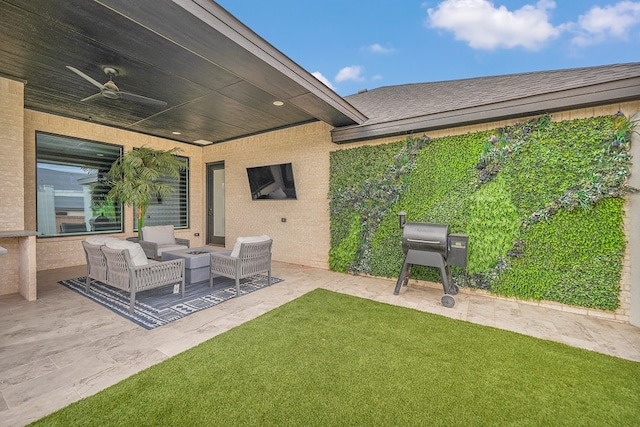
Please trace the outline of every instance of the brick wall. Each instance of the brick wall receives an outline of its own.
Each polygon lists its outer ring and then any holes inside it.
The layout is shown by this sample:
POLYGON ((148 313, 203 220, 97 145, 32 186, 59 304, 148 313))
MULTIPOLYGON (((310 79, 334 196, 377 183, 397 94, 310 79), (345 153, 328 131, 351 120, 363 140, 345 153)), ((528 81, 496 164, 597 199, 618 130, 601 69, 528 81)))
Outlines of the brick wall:
POLYGON ((204 159, 206 163, 225 161, 225 191, 226 247, 232 248, 237 237, 266 234, 273 238, 273 258, 280 261, 322 268, 328 268, 327 257, 329 249, 329 216, 327 199, 329 178, 329 152, 337 147, 330 140, 330 126, 320 122, 254 136, 235 141, 209 146, 204 149, 204 159), (292 162, 297 196, 297 200, 252 200, 245 168, 292 162))
POLYGON ((2 165, 0 169, 0 182, 2 182, 2 196, 0 200, 0 230, 24 230, 24 216, 22 207, 24 206, 23 179, 24 181, 23 147, 22 143, 23 137, 23 97, 24 87, 23 83, 7 79, 0 78, 0 147, 0 161, 2 165))
MULTIPOLYGON (((24 200, 23 183, 24 179, 23 158, 23 112, 24 86, 22 82, 6 79, 0 77, 0 165, 0 181, 2 185, 0 189, 0 231, 16 231, 24 229, 24 200)), ((0 295, 18 292, 19 278, 19 258, 20 248, 18 238, 0 238, 0 245, 10 251, 5 255, 0 255, 0 295)))
MULTIPOLYGON (((176 230, 176 236, 190 239, 193 247, 203 245, 204 197, 204 166, 201 147, 182 143, 91 123, 28 110, 24 110, 24 157, 25 179, 24 191, 26 204, 25 217, 27 228, 36 230, 36 185, 35 144, 36 132, 40 131, 124 146, 125 153, 135 147, 146 146, 159 149, 168 149, 178 145, 181 149, 179 155, 188 157, 190 166, 189 177, 191 198, 190 203, 190 229, 176 230), (194 237, 193 233, 199 233, 201 237, 194 237)), ((37 269, 40 270, 85 264, 85 256, 80 242, 85 236, 39 238, 37 242, 37 269)), ((124 219, 125 233, 112 234, 116 237, 136 236, 133 228, 133 209, 125 206, 124 219)))

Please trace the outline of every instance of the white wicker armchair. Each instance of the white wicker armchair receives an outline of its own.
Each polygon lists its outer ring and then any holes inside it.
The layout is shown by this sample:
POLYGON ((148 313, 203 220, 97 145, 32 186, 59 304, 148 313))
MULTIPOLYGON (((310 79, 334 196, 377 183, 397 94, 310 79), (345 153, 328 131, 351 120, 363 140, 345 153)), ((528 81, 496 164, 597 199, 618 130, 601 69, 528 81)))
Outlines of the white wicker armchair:
MULTIPOLYGON (((190 242, 188 239, 178 238, 174 235, 174 225, 164 225, 160 226, 146 226, 141 228, 141 238, 138 242, 142 247, 148 259, 160 259, 163 251, 169 251, 173 250, 186 249, 190 247, 190 242)), ((137 239, 130 239, 133 241, 137 241, 137 239)))
POLYGON ((128 249, 114 249, 104 246, 101 249, 105 257, 107 266, 107 284, 129 292, 130 296, 130 305, 129 312, 133 313, 134 309, 136 293, 142 291, 172 284, 180 284, 182 298, 184 298, 185 290, 185 274, 184 259, 179 259, 161 262, 149 261, 149 263, 142 265, 134 265, 128 249))
POLYGON ((216 252, 212 252, 210 264, 211 271, 210 282, 210 287, 213 287, 214 275, 230 278, 235 280, 236 292, 236 297, 240 295, 240 279, 252 276, 259 273, 268 272, 268 283, 271 284, 271 254, 272 240, 267 236, 238 238, 233 253, 216 252))

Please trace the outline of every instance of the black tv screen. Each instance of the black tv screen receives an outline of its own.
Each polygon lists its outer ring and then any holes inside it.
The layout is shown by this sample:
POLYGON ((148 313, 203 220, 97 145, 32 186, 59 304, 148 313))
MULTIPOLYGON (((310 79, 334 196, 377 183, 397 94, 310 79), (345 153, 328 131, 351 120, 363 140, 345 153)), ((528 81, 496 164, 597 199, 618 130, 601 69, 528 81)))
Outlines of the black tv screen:
POLYGON ((253 200, 272 200, 297 199, 292 164, 287 162, 284 164, 279 164, 253 167, 247 168, 247 172, 251 194, 253 200))

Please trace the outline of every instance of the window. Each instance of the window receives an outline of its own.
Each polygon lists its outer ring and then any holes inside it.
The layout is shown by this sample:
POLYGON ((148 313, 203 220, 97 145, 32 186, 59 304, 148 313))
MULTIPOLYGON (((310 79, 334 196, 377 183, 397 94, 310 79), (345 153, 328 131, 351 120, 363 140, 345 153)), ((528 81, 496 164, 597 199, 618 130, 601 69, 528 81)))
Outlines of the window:
MULTIPOLYGON (((160 225, 174 225, 175 228, 189 228, 189 211, 188 207, 189 193, 188 172, 189 166, 188 157, 175 156, 184 163, 185 167, 181 169, 179 179, 165 178, 161 180, 170 185, 173 189, 171 194, 162 198, 158 197, 152 198, 151 202, 146 211, 145 226, 160 225)), ((134 229, 138 231, 138 224, 136 212, 136 207, 134 207, 134 229)))
POLYGON ((37 193, 37 230, 41 236, 55 236, 71 234, 110 232, 122 232, 122 204, 108 200, 107 195, 110 188, 106 182, 107 173, 113 163, 122 153, 122 147, 113 145, 38 132, 36 136, 36 171, 37 193))

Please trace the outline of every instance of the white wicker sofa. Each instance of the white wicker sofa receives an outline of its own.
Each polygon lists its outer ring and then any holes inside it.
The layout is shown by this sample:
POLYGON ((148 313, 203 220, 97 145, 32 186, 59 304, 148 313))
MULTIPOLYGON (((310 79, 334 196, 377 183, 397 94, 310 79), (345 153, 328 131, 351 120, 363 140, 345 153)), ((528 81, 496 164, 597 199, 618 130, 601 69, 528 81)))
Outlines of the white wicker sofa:
POLYGON ((90 283, 96 280, 130 293, 130 303, 129 312, 133 314, 135 303, 135 297, 137 292, 169 285, 180 284, 181 294, 184 298, 185 290, 185 272, 184 259, 180 259, 159 262, 147 259, 143 249, 138 243, 109 237, 97 236, 91 236, 82 242, 86 257, 87 265, 86 292, 90 293, 90 283))

